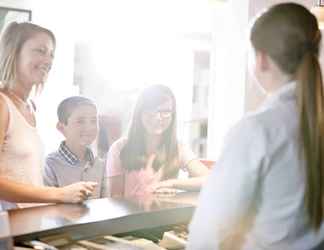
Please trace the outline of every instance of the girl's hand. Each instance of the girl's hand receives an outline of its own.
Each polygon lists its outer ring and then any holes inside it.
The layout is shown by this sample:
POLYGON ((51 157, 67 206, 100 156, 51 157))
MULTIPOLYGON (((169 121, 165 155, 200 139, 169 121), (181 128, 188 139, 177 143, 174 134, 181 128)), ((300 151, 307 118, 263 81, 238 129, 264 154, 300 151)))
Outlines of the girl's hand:
POLYGON ((172 195, 176 194, 177 190, 174 187, 174 180, 166 180, 156 183, 152 188, 152 192, 159 195, 172 195))
POLYGON ((175 187, 175 181, 172 179, 169 180, 161 181, 155 184, 154 187, 155 190, 163 189, 167 188, 168 189, 174 189, 175 187))
POLYGON ((176 189, 172 188, 160 188, 156 190, 155 191, 154 193, 159 197, 168 197, 176 195, 177 191, 176 189))
MULTIPOLYGON (((154 184, 152 184, 149 188, 149 193, 153 193, 159 195, 165 195, 170 196, 168 195, 173 195, 176 193, 176 189, 174 189, 174 184, 176 180, 170 180, 160 181, 160 180, 162 176, 162 169, 158 169, 160 170, 155 174, 154 180, 155 178, 154 184)), ((146 165, 146 169, 149 169, 153 171, 153 163, 156 157, 156 154, 151 154, 148 158, 146 165)))
POLYGON ((79 182, 60 188, 58 188, 59 193, 58 194, 58 198, 59 202, 68 203, 78 203, 82 202, 92 195, 94 189, 97 185, 97 183, 95 182, 79 182))

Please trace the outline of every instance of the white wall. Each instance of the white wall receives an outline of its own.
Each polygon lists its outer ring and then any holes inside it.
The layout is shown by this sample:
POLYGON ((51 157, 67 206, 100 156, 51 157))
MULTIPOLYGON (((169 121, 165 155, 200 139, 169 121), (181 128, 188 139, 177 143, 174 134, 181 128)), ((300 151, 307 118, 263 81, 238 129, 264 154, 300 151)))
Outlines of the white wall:
POLYGON ((248 13, 249 1, 245 0, 237 1, 233 0, 217 4, 215 3, 214 9, 213 32, 213 40, 211 60, 211 68, 209 102, 209 115, 207 157, 211 159, 217 159, 223 144, 224 138, 228 130, 244 113, 245 82, 246 76, 246 33, 248 22, 248 13))
POLYGON ((167 0, 152 1, 148 0, 139 0, 135 1, 122 0, 118 1, 94 1, 96 8, 89 6, 84 2, 80 3, 78 12, 75 16, 80 22, 77 30, 81 44, 89 49, 89 53, 82 51, 87 60, 79 66, 85 69, 81 71, 84 84, 83 88, 84 92, 96 101, 103 112, 110 113, 118 112, 122 114, 122 119, 124 123, 124 128, 127 128, 128 118, 133 106, 129 99, 126 95, 149 85, 158 83, 168 85, 175 93, 178 108, 179 134, 180 139, 188 138, 188 123, 191 119, 191 110, 194 69, 194 51, 198 49, 197 41, 188 39, 188 35, 204 33, 208 33, 210 29, 208 11, 208 6, 205 1, 167 0), (89 20, 82 18, 84 12, 94 16, 89 20), (88 31, 86 36, 84 30, 88 31))
POLYGON ((43 92, 37 101, 37 117, 38 127, 43 140, 44 139, 45 153, 55 150, 62 138, 60 134, 56 129, 57 116, 56 115, 56 109, 59 102, 65 97, 78 94, 78 89, 73 86, 73 71, 74 49, 74 36, 73 32, 74 26, 73 19, 69 10, 73 9, 72 3, 68 1, 65 2, 64 6, 55 1, 39 1, 35 0, 32 4, 33 12, 32 14, 34 23, 41 25, 53 31, 56 37, 57 44, 53 66, 43 92))

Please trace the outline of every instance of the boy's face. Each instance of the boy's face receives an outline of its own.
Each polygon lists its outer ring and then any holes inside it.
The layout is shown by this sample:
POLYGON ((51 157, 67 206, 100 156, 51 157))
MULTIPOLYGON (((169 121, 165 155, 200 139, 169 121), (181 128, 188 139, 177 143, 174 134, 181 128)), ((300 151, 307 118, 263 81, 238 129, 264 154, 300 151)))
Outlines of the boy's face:
POLYGON ((73 145, 83 146, 87 146, 91 144, 95 139, 97 135, 98 131, 98 123, 97 110, 95 106, 89 105, 81 105, 74 110, 68 119, 67 124, 62 124, 64 123, 59 122, 57 126, 58 130, 62 132, 66 139, 66 141, 73 145))

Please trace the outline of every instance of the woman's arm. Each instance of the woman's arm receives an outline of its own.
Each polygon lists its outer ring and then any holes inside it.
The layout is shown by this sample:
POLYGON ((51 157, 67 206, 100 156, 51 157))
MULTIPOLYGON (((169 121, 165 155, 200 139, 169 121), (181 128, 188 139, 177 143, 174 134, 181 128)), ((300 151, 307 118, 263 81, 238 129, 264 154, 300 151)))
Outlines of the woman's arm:
POLYGON ((58 203, 62 202, 71 203, 76 203, 80 202, 84 200, 92 193, 96 183, 90 182, 80 182, 67 186, 61 188, 51 187, 38 187, 19 183, 8 179, 0 175, 0 199, 12 202, 24 202, 47 203, 58 203))
POLYGON ((189 162, 186 167, 188 172, 189 173, 190 177, 200 177, 208 175, 209 171, 209 169, 197 159, 196 159, 189 161, 189 162))

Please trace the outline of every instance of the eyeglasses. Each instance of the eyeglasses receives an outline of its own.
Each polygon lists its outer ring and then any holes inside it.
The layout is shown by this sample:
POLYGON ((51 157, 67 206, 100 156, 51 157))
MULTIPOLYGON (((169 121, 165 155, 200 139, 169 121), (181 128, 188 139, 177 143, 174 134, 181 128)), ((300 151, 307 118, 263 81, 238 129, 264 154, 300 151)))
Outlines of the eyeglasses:
POLYGON ((165 119, 171 118, 173 114, 173 111, 171 110, 158 110, 154 111, 146 111, 143 113, 151 118, 154 118, 158 116, 158 114, 160 118, 165 119))

